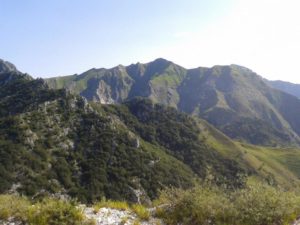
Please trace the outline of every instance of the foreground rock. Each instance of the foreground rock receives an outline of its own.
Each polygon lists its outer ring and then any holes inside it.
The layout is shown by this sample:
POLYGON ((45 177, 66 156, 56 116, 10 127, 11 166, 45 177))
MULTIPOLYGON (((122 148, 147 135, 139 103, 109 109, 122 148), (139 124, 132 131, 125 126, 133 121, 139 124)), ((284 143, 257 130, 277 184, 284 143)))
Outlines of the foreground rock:
POLYGON ((96 223, 96 225, 139 225, 137 224, 144 225, 163 225, 163 222, 159 219, 151 217, 148 221, 141 221, 137 216, 137 215, 132 212, 125 210, 120 210, 108 208, 102 208, 97 212, 95 212, 93 208, 84 208, 84 213, 88 219, 94 219, 96 223))
POLYGON ((20 221, 15 221, 14 218, 10 218, 6 221, 0 220, 0 225, 22 225, 24 224, 20 221))

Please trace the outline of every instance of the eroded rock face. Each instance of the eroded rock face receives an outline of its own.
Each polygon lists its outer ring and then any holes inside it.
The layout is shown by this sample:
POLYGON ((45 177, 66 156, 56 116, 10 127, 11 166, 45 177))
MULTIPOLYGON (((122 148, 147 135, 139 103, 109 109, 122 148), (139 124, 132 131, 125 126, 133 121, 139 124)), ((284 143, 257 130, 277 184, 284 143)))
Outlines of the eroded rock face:
POLYGON ((103 77, 99 78, 92 79, 87 82, 87 88, 80 93, 83 96, 87 99, 91 101, 99 102, 103 104, 110 104, 119 103, 121 102, 128 97, 129 92, 129 88, 132 84, 132 81, 129 79, 114 76, 110 77, 103 75, 103 77))
POLYGON ((96 91, 96 95, 93 98, 98 100, 100 103, 105 104, 113 104, 115 102, 113 98, 112 97, 112 92, 110 86, 108 86, 102 79, 99 83, 99 85, 96 91))

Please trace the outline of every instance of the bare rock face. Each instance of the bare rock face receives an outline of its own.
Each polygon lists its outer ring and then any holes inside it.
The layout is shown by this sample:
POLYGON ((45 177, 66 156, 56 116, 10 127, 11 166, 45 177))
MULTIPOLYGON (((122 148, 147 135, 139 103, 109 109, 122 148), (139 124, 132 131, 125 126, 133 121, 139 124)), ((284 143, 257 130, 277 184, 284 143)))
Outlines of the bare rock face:
POLYGON ((113 104, 114 102, 114 100, 111 95, 112 95, 110 86, 108 86, 102 79, 99 83, 99 86, 96 92, 96 95, 94 96, 94 100, 98 101, 103 104, 113 104))

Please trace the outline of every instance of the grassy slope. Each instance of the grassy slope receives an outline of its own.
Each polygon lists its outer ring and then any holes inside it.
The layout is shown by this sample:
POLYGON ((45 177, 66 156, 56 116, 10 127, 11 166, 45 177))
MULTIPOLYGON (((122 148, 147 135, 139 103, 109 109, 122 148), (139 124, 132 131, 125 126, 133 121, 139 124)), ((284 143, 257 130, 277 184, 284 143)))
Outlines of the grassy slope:
POLYGON ((199 125, 204 132, 202 135, 207 143, 212 146, 218 151, 228 157, 240 163, 240 165, 252 168, 253 174, 266 179, 271 183, 273 182, 279 184, 288 189, 292 189, 300 187, 300 149, 294 148, 273 148, 246 144, 244 143, 234 142, 222 133, 204 121, 199 125))
POLYGON ((270 182, 274 182, 279 184, 289 189, 300 188, 299 174, 300 175, 300 149, 278 149, 255 146, 245 145, 241 145, 241 148, 244 152, 244 157, 260 175, 267 178, 270 182))
POLYGON ((50 87, 56 89, 60 89, 65 88, 73 91, 74 93, 79 94, 84 90, 87 88, 87 83, 90 78, 95 77, 99 74, 93 70, 90 70, 85 73, 81 75, 73 75, 57 77, 49 78, 45 80, 49 86, 50 87))
POLYGON ((47 82, 50 87, 56 89, 61 89, 67 87, 71 81, 72 82, 75 78, 77 76, 73 75, 68 75, 70 76, 56 77, 47 79, 47 82))

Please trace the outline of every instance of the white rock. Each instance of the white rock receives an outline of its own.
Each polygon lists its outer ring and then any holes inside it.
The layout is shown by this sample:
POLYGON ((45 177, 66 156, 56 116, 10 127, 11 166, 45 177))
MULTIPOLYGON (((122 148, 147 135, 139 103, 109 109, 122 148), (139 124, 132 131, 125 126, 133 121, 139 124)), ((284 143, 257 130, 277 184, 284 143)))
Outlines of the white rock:
MULTIPOLYGON (((96 225, 116 225, 120 224, 127 225, 133 225, 135 221, 139 221, 138 217, 132 212, 125 210, 120 210, 108 208, 101 208, 98 212, 94 212, 93 208, 85 208, 84 210, 84 214, 85 214, 87 218, 96 220, 96 225)), ((152 225, 163 224, 161 220, 154 218, 150 218, 149 221, 141 221, 140 224, 143 225, 152 225)))

